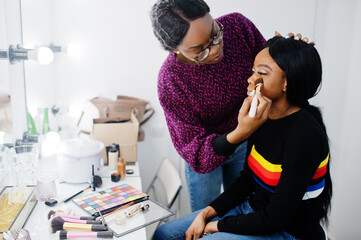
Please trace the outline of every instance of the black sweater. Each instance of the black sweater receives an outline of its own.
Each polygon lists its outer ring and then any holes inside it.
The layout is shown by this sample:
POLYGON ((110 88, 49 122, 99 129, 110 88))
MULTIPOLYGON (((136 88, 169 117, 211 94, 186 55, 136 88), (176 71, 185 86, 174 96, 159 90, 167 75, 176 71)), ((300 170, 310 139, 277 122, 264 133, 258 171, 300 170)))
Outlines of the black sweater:
POLYGON ((245 165, 245 169, 233 185, 210 204, 220 217, 224 216, 227 212, 248 198, 251 206, 255 212, 246 215, 230 216, 224 218, 218 222, 218 231, 247 235, 265 235, 280 231, 285 231, 297 238, 308 239, 324 239, 324 234, 319 223, 320 219, 326 214, 323 209, 321 197, 324 186, 329 154, 328 141, 325 132, 314 118, 305 110, 301 110, 284 118, 275 120, 267 120, 248 140, 248 159, 245 165))

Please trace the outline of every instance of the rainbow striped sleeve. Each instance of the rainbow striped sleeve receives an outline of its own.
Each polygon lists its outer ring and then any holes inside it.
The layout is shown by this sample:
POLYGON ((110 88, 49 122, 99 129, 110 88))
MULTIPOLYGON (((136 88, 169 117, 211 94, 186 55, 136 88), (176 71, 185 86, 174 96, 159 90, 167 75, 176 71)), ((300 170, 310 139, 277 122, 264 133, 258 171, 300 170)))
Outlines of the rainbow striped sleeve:
MULTIPOLYGON (((258 184, 269 191, 274 192, 280 178, 282 170, 282 164, 274 164, 268 161, 261 155, 257 151, 254 144, 248 158, 248 164, 250 168, 254 174, 254 178, 258 184)), ((324 180, 324 176, 326 173, 326 169, 329 158, 329 154, 320 164, 311 182, 304 195, 303 200, 314 198, 320 195, 323 190, 325 182, 324 180)))

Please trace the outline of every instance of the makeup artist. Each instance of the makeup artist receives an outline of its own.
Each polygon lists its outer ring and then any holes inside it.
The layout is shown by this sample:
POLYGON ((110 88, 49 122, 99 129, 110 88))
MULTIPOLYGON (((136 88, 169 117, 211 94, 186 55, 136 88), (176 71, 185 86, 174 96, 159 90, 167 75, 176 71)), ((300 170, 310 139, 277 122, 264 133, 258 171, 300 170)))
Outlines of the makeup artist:
MULTIPOLYGON (((258 29, 251 21, 239 13, 232 13, 213 20, 209 7, 203 0, 160 0, 152 7, 151 18, 154 33, 164 49, 170 52, 159 72, 158 81, 158 92, 160 103, 163 109, 174 146, 180 155, 186 162, 185 174, 189 192, 192 211, 203 208, 220 194, 222 182, 226 190, 238 176, 244 165, 247 143, 230 145, 234 153, 224 156, 221 153, 227 134, 237 126, 237 117, 243 101, 247 96, 247 80, 251 73, 254 58, 265 41, 258 29)), ((252 132, 266 120, 257 119, 254 129, 248 129, 252 132)))

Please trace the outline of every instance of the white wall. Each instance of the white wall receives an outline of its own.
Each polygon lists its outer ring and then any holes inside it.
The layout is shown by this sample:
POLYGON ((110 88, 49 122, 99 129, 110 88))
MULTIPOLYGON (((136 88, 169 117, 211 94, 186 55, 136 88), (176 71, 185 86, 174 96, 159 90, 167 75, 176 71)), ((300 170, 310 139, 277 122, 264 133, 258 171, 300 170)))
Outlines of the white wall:
MULTIPOLYGON (((35 47, 48 45, 54 41, 53 32, 54 28, 53 20, 52 1, 39 0, 26 1, 21 1, 22 9, 23 42, 24 48, 28 48, 31 49, 35 47)), ((42 65, 35 61, 25 61, 25 75, 26 89, 28 97, 27 102, 31 113, 34 114, 34 110, 37 108, 51 107, 56 101, 56 97, 55 74, 54 70, 55 64, 42 65)))
MULTIPOLYGON (((37 104, 52 104, 60 100, 80 106, 87 100, 105 91, 114 91, 114 93, 140 97, 149 100, 156 110, 156 114, 144 128, 146 132, 145 142, 139 143, 138 152, 144 189, 148 185, 163 157, 167 156, 183 171, 183 162, 178 156, 172 146, 162 111, 157 99, 156 86, 157 73, 167 53, 163 51, 152 33, 149 17, 150 8, 154 1, 142 0, 128 2, 113 0, 103 1, 99 0, 32 0, 23 2, 25 40, 34 40, 36 45, 53 43, 64 46, 70 43, 78 44, 80 53, 77 58, 70 58, 64 54, 57 54, 54 63, 47 67, 27 66, 28 101, 37 104)), ((266 1, 226 0, 222 1, 208 0, 213 17, 217 17, 230 12, 241 12, 255 23, 266 38, 272 37, 276 29, 284 34, 291 32, 299 32, 315 41, 323 61, 324 75, 323 87, 320 93, 312 102, 321 106, 328 129, 332 151, 332 168, 334 187, 334 199, 331 217, 330 234, 335 239, 357 239, 361 234, 361 230, 357 225, 361 211, 358 205, 361 199, 361 194, 357 184, 361 182, 358 174, 360 149, 357 145, 360 141, 360 127, 356 124, 360 123, 360 96, 357 91, 360 84, 358 73, 361 50, 358 42, 361 36, 360 0, 339 1, 333 0, 304 1, 288 0, 266 1)), ((182 192, 182 214, 189 211, 187 191, 182 192)))
POLYGON ((322 50, 322 54, 324 69, 324 84, 322 92, 320 94, 320 104, 324 109, 324 116, 328 127, 330 140, 333 152, 332 161, 332 172, 334 188, 334 195, 330 229, 330 234, 336 239, 360 239, 361 233, 359 218, 361 215, 361 208, 358 206, 361 201, 361 192, 358 186, 361 181, 361 176, 358 172, 361 166, 360 158, 361 150, 359 146, 361 142, 361 129, 359 125, 361 121, 360 104, 361 97, 358 90, 361 88, 360 77, 357 75, 361 65, 361 48, 359 42, 361 35, 361 1, 346 1, 342 2, 334 0, 330 1, 321 1, 322 6, 326 6, 323 20, 323 24, 318 26, 323 27, 323 34, 320 38, 320 47, 322 50))

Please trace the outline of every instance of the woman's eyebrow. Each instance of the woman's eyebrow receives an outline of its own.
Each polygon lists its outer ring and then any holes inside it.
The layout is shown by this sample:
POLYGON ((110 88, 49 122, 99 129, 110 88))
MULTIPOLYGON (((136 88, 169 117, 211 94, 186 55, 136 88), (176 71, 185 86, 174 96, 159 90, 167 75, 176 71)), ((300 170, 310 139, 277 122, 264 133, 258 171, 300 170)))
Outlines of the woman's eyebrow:
POLYGON ((259 67, 263 67, 267 68, 273 72, 273 71, 270 66, 269 66, 265 64, 260 64, 256 66, 259 67))
MULTIPOLYGON (((199 45, 190 47, 187 49, 191 49, 202 48, 203 44, 201 44, 199 45)), ((213 35, 214 27, 214 20, 212 23, 212 27, 210 35, 210 40, 213 36, 211 35, 213 35)))

